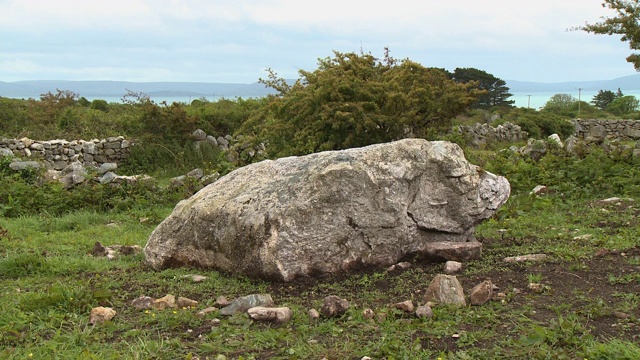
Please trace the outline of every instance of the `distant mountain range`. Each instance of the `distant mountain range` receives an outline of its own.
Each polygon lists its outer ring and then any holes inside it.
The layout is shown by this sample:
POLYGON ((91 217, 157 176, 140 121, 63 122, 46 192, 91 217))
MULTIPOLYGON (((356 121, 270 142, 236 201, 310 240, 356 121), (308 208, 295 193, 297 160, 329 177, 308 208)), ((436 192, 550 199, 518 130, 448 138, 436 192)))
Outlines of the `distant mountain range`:
POLYGON ((535 92, 553 92, 557 93, 566 92, 573 93, 579 89, 589 92, 595 92, 601 90, 607 90, 616 91, 619 87, 623 93, 633 90, 640 90, 640 73, 608 80, 588 81, 560 82, 556 83, 547 83, 531 82, 512 80, 504 80, 512 93, 535 92))
POLYGON ((114 81, 70 81, 48 80, 30 80, 32 81, 0 82, 0 96, 15 98, 33 98, 38 99, 40 95, 49 92, 55 93, 56 89, 72 91, 86 98, 106 98, 121 97, 126 94, 128 90, 135 92, 142 92, 152 97, 191 97, 195 99, 202 97, 211 98, 223 97, 232 99, 238 97, 247 98, 264 96, 274 91, 263 84, 257 83, 246 84, 236 83, 212 83, 190 82, 136 82, 114 81))
MULTIPOLYGON (((69 90, 89 99, 122 97, 128 90, 145 93, 151 97, 189 97, 196 99, 201 97, 212 98, 226 97, 231 99, 239 97, 244 98, 262 97, 275 91, 259 83, 244 84, 240 83, 169 82, 136 82, 114 81, 69 81, 47 80, 31 80, 33 81, 0 82, 0 96, 14 98, 39 98, 41 94, 58 90, 69 90)), ((505 80, 511 93, 560 92, 575 92, 578 88, 587 91, 609 90, 616 91, 619 87, 624 93, 633 90, 640 90, 640 74, 636 74, 609 80, 548 83, 532 82, 512 80, 505 80)))

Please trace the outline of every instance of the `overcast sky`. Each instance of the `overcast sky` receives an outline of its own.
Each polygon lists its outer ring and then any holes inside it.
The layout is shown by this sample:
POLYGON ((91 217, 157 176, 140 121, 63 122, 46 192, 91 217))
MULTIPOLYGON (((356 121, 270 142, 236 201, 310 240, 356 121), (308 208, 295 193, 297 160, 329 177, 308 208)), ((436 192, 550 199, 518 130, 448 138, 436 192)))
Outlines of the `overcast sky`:
POLYGON ((601 6, 601 0, 384 0, 327 0, 321 1, 279 0, 0 0, 0 81, 41 80, 195 81, 204 82, 251 83, 266 75, 265 68, 273 68, 282 78, 298 78, 298 70, 316 70, 318 58, 333 56, 333 50, 342 52, 365 51, 382 58, 384 46, 389 47, 392 56, 398 59, 408 58, 428 67, 441 67, 452 71, 458 67, 478 68, 505 80, 548 82, 602 80, 635 74, 633 67, 624 60, 631 52, 627 44, 614 37, 566 30, 571 27, 594 22, 611 13, 601 6))

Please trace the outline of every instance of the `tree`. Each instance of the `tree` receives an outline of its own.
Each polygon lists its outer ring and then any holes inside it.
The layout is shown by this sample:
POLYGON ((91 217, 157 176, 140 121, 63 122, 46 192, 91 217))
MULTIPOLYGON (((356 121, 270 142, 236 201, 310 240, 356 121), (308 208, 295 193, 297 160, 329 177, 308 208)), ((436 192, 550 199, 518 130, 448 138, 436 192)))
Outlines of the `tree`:
MULTIPOLYGON (((602 17, 602 21, 592 24, 588 24, 578 27, 577 29, 596 34, 614 35, 621 35, 620 41, 628 42, 631 50, 640 50, 640 5, 637 0, 604 0, 601 6, 615 11, 616 15, 609 18, 602 17)), ((625 59, 634 65, 635 70, 640 72, 640 54, 633 53, 625 59)))
POLYGON ((636 97, 628 95, 616 98, 612 103, 607 106, 606 111, 607 111, 615 115, 621 116, 629 114, 637 111, 640 105, 640 101, 636 97))
POLYGON ((603 110, 617 98, 617 94, 610 90, 599 90, 597 94, 593 96, 591 103, 599 109, 603 110))
POLYGON ((334 52, 334 57, 318 59, 318 69, 311 71, 299 70, 300 78, 291 86, 269 69, 269 79, 260 81, 278 91, 277 95, 269 95, 270 102, 244 123, 240 133, 254 135, 256 142, 266 142, 270 157, 305 154, 321 151, 348 148, 395 140, 410 136, 424 137, 430 128, 445 124, 466 109, 482 92, 478 90, 475 81, 466 84, 453 82, 442 71, 426 68, 408 59, 398 61, 389 55, 386 48, 383 60, 368 54, 334 52))
POLYGON ((572 109, 578 101, 576 98, 569 94, 554 94, 545 104, 542 110, 558 113, 563 113, 572 110, 572 109))
POLYGON ((473 68, 456 68, 453 73, 453 79, 458 82, 465 83, 472 81, 476 81, 480 90, 487 90, 485 94, 480 96, 476 104, 472 105, 472 107, 477 108, 487 109, 498 106, 512 106, 515 100, 506 100, 514 94, 509 93, 509 89, 506 85, 505 81, 496 77, 493 75, 481 70, 473 68))

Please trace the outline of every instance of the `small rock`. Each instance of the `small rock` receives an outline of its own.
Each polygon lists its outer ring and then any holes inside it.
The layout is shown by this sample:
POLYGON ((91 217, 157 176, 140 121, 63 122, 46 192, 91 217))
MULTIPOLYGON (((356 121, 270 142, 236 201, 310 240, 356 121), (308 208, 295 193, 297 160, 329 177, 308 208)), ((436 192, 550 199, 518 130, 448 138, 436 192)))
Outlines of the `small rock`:
POLYGON ((362 360, 372 360, 372 358, 368 356, 365 356, 360 359, 362 360))
POLYGON ((630 315, 626 313, 618 311, 614 311, 613 314, 616 318, 621 319, 626 319, 630 317, 630 315))
POLYGON ((116 315, 116 311, 111 308, 107 307, 96 307, 91 310, 90 315, 89 323, 92 324, 102 323, 110 320, 116 315))
POLYGON ((387 315, 387 313, 377 313, 376 316, 376 320, 378 323, 382 323, 382 322, 386 321, 387 315))
POLYGON ((183 278, 186 278, 191 280, 194 282, 199 283, 209 278, 206 276, 199 275, 195 274, 190 274, 188 275, 184 275, 183 278))
POLYGON ((139 309, 149 309, 153 307, 154 299, 150 297, 142 295, 141 296, 131 301, 131 305, 139 309))
POLYGON ((544 260, 547 256, 546 254, 528 254, 530 255, 525 255, 510 257, 505 257, 502 262, 512 263, 516 262, 535 261, 540 261, 544 260))
POLYGON ((195 307, 198 305, 198 301, 197 301, 183 297, 178 297, 177 302, 177 306, 180 308, 195 307))
POLYGON ((260 307, 254 307, 247 310, 248 316, 255 320, 264 321, 270 321, 278 323, 283 323, 287 322, 291 319, 293 314, 291 309, 287 307, 272 308, 268 307, 260 307))
POLYGON ((159 310, 163 310, 166 308, 174 308, 177 306, 175 296, 170 294, 167 294, 167 295, 161 298, 154 300, 154 301, 152 306, 157 309, 159 310))
POLYGON ((530 193, 530 195, 541 195, 547 192, 547 187, 543 185, 538 185, 534 187, 534 188, 530 193))
POLYGON ((310 309, 308 312, 309 317, 314 320, 317 319, 319 319, 320 315, 318 311, 315 309, 310 309))
POLYGON ((445 274, 452 275, 458 273, 462 270, 462 264, 461 262, 453 261, 447 261, 444 266, 444 272, 445 274))
POLYGON ((208 307, 200 311, 196 314, 199 317, 203 317, 210 313, 218 311, 218 308, 214 307, 208 307))
POLYGON ((544 284, 540 283, 529 283, 528 286, 529 289, 534 291, 537 292, 542 292, 544 289, 544 284))
POLYGON ((230 301, 224 296, 219 296, 216 300, 213 306, 224 307, 230 304, 230 301))
POLYGON ((474 287, 470 292, 470 301, 471 305, 483 305, 492 298, 493 292, 493 283, 489 280, 485 280, 479 284, 474 287))
POLYGON ((229 316, 239 312, 244 312, 253 307, 261 306, 268 307, 272 307, 274 304, 274 302, 269 294, 253 294, 247 296, 236 299, 226 306, 219 311, 221 315, 229 316))
POLYGON ((320 311, 323 316, 328 317, 333 317, 340 316, 346 313, 350 305, 348 301, 339 297, 334 295, 331 295, 324 298, 324 302, 320 311))
POLYGON ((455 275, 451 275, 437 274, 427 289, 423 298, 423 302, 433 301, 445 304, 453 304, 465 307, 466 303, 462 286, 457 279, 455 275))
POLYGON ((421 305, 423 306, 419 306, 416 310, 415 313, 418 318, 432 318, 433 316, 433 312, 430 306, 428 305, 421 305))
POLYGON ((370 320, 374 318, 375 314, 373 310, 369 308, 367 308, 363 310, 363 318, 370 320))
POLYGON ((410 313, 414 311, 414 306, 412 301, 410 300, 406 300, 406 301, 398 303, 393 304, 392 307, 399 309, 405 312, 410 313))
POLYGON ((482 243, 476 241, 460 242, 438 241, 436 242, 430 242, 426 244, 425 253, 427 256, 440 259, 456 261, 466 261, 480 259, 482 252, 482 243))

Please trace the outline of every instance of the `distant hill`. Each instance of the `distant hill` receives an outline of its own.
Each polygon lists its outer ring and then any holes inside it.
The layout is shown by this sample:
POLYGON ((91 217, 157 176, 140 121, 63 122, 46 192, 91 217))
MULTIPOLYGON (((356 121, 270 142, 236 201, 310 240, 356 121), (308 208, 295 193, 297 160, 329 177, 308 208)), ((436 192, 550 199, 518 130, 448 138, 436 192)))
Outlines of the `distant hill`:
POLYGON ((554 83, 549 83, 529 82, 513 80, 505 80, 511 92, 555 92, 559 93, 564 92, 568 92, 572 93, 579 89, 586 91, 596 92, 599 90, 607 90, 616 91, 619 87, 624 93, 633 90, 640 90, 640 74, 626 76, 609 80, 587 81, 564 82, 554 83))
POLYGON ((56 89, 72 91, 87 98, 116 97, 121 97, 126 94, 127 90, 144 93, 150 96, 183 97, 190 96, 194 98, 205 97, 247 98, 254 97, 261 97, 274 92, 273 90, 260 83, 243 84, 239 83, 211 83, 189 82, 135 82, 113 81, 69 81, 47 80, 35 80, 33 81, 0 82, 0 96, 15 98, 39 98, 41 94, 49 92, 56 92, 56 89))
MULTIPOLYGON (((89 99, 100 98, 119 98, 126 94, 127 90, 144 93, 152 97, 191 97, 195 99, 200 97, 213 98, 223 97, 232 99, 238 97, 245 98, 262 97, 275 92, 273 89, 267 88, 262 84, 258 83, 245 84, 241 83, 170 82, 136 82, 114 81, 72 81, 50 80, 35 80, 31 81, 0 82, 0 96, 14 98, 33 98, 38 99, 40 95, 49 92, 54 92, 58 89, 63 90, 69 90, 89 99)), ((579 88, 585 91, 611 90, 616 91, 619 87, 624 93, 633 90, 640 91, 640 73, 610 80, 564 82, 552 83, 529 82, 514 80, 505 80, 511 93, 544 92, 552 92, 556 93, 567 92, 573 93, 579 88)), ((295 81, 289 80, 290 84, 295 81)))

